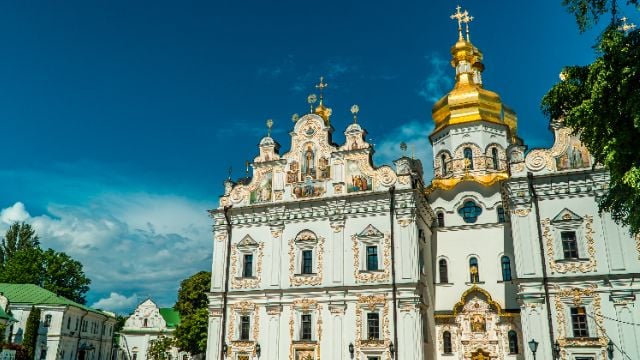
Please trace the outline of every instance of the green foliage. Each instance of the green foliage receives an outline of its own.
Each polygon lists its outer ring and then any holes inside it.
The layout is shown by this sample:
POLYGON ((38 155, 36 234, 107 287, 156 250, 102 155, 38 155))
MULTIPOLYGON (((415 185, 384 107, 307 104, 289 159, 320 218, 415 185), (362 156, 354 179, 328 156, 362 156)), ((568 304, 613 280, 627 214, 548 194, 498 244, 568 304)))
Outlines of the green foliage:
POLYGON ((35 357, 35 352, 39 326, 40 326, 40 319, 41 313, 40 309, 36 308, 32 306, 26 323, 23 341, 22 344, 28 358, 33 360, 35 357))
POLYGON ((18 251, 39 247, 39 239, 31 225, 23 222, 15 222, 10 226, 2 240, 2 243, 0 247, 0 262, 5 263, 13 258, 18 251))
POLYGON ((62 296, 73 300, 82 304, 86 303, 85 294, 88 292, 91 281, 84 274, 82 264, 78 261, 73 259, 63 252, 57 252, 51 249, 47 249, 43 254, 44 272, 44 276, 42 280, 43 287, 62 296))
POLYGON ((207 293, 210 289, 211 272, 201 271, 182 281, 178 293, 177 301, 174 307, 180 314, 182 316, 191 314, 198 309, 207 307, 208 302, 207 293))
POLYGON ((176 345, 183 351, 187 351, 192 354, 200 354, 206 352, 207 341, 208 319, 208 309, 206 307, 195 310, 192 314, 181 317, 181 323, 176 329, 174 333, 176 340, 176 345))
MULTIPOLYGON (((611 7, 615 0, 563 0, 562 5, 566 7, 568 12, 569 12, 575 16, 578 27, 581 32, 585 31, 596 23, 597 23, 601 16, 611 11, 611 7)), ((627 5, 631 4, 636 6, 640 5, 640 0, 626 0, 627 5)))
POLYGON ((211 273, 209 272, 201 271, 182 281, 178 294, 178 298, 174 308, 180 313, 181 321, 174 333, 177 345, 181 350, 190 352, 192 354, 200 354, 206 351, 208 319, 208 302, 207 293, 210 289, 211 273))
POLYGON ((165 360, 170 359, 170 348, 174 345, 174 341, 172 338, 161 336, 156 339, 149 341, 149 347, 147 351, 147 358, 154 360, 165 360))
POLYGON ((565 68, 563 72, 565 80, 555 85, 544 97, 542 103, 543 112, 552 119, 562 119, 580 135, 581 140, 598 162, 606 166, 610 172, 611 178, 609 190, 600 203, 601 210, 610 212, 615 220, 624 225, 628 225, 632 234, 638 234, 640 230, 640 154, 637 141, 640 137, 640 34, 638 30, 625 34, 611 25, 603 34, 595 47, 599 56, 593 63, 587 66, 573 66, 565 68))
POLYGON ((16 222, 11 225, 4 237, 0 246, 0 282, 15 283, 26 283, 35 284, 55 293, 84 305, 86 301, 85 295, 89 289, 90 280, 85 275, 82 264, 62 252, 58 252, 51 249, 44 251, 40 248, 40 243, 38 237, 30 224, 16 222))

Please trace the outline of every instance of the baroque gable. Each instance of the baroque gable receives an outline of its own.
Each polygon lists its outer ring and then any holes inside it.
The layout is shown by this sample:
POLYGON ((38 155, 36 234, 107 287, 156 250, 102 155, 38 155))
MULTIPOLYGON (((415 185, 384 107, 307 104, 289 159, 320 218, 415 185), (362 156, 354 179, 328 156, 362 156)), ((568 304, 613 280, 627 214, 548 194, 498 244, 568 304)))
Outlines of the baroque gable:
POLYGON ((220 206, 244 206, 346 195, 363 192, 388 190, 397 180, 396 172, 389 166, 374 167, 372 161, 372 147, 365 139, 366 132, 356 123, 350 124, 345 132, 345 143, 341 146, 332 142, 333 127, 319 114, 306 114, 295 121, 294 129, 290 132, 291 142, 291 149, 280 157, 279 152, 279 144, 269 136, 263 138, 259 145, 260 153, 253 161, 253 177, 236 183, 229 181, 225 182, 225 193, 220 202, 220 206))

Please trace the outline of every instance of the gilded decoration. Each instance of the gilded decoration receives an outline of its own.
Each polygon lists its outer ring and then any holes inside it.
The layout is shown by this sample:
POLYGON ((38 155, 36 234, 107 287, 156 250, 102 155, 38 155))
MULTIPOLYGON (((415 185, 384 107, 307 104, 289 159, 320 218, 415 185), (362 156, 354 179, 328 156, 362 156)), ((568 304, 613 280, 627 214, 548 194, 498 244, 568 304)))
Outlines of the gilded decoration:
MULTIPOLYGON (((556 293, 554 297, 556 313, 556 321, 558 325, 558 342, 561 347, 588 346, 606 348, 608 339, 601 329, 604 329, 604 318, 602 314, 600 294, 596 292, 597 286, 593 284, 586 288, 561 288, 556 285, 555 288, 556 293), (594 329, 596 336, 587 338, 575 338, 567 336, 567 331, 570 327, 569 321, 566 317, 565 308, 568 302, 574 306, 583 306, 586 299, 591 300, 592 308, 592 315, 596 325, 594 329)), ((567 353, 563 351, 564 356, 563 359, 568 359, 567 353)))
POLYGON ((570 261, 566 261, 558 262, 555 255, 556 241, 551 225, 551 221, 548 217, 542 220, 543 230, 543 237, 545 241, 547 255, 549 262, 549 266, 552 272, 564 273, 571 272, 578 272, 585 273, 595 271, 597 266, 595 245, 595 241, 593 235, 593 217, 585 214, 584 221, 584 239, 586 243, 586 248, 588 256, 588 260, 570 261))
POLYGON ((323 323, 322 318, 322 307, 317 300, 306 298, 294 300, 291 306, 289 325, 289 330, 291 342, 289 356, 289 360, 306 360, 306 356, 311 356, 311 359, 320 359, 320 347, 319 345, 322 338, 323 323), (312 317, 316 319, 316 330, 315 328, 316 339, 312 341, 296 342, 292 339, 294 339, 295 316, 299 313, 313 313, 312 317))
POLYGON ((322 285, 323 275, 324 238, 318 237, 311 231, 305 230, 300 233, 293 239, 289 240, 289 277, 291 286, 301 286, 305 285, 310 286, 322 285), (296 255, 298 244, 314 244, 314 255, 317 260, 316 264, 317 270, 315 274, 296 274, 296 270, 295 263, 300 260, 296 255))
POLYGON ((525 217, 530 213, 531 209, 527 208, 519 208, 521 209, 517 209, 513 210, 513 213, 518 216, 521 217, 525 217))
POLYGON ((591 156, 588 151, 580 141, 578 136, 572 133, 572 129, 565 127, 555 128, 555 141, 553 145, 550 149, 534 149, 527 155, 525 161, 527 168, 533 171, 539 171, 546 170, 551 172, 571 170, 591 167, 592 163, 591 156))
POLYGON ((256 341, 259 337, 259 309, 257 305, 248 301, 243 301, 238 303, 232 304, 229 307, 230 314, 227 335, 228 350, 227 355, 228 358, 233 358, 234 353, 245 352, 252 353, 255 357, 255 347, 256 341), (235 333, 236 328, 235 324, 236 316, 250 315, 252 323, 252 340, 247 341, 243 340, 236 340, 237 337, 235 333))
POLYGON ((378 295, 359 295, 356 310, 356 324, 355 328, 356 332, 355 351, 355 358, 359 359, 362 355, 362 349, 367 349, 372 348, 384 351, 384 360, 391 360, 391 355, 388 350, 391 341, 389 313, 389 305, 384 294, 378 295), (362 334, 363 326, 363 317, 366 317, 365 312, 375 311, 377 309, 381 309, 381 327, 380 332, 382 339, 372 340, 364 339, 362 334))
POLYGON ((637 250, 639 254, 638 259, 640 259, 640 234, 636 234, 635 238, 636 246, 636 250, 637 250))
POLYGON ((386 281, 390 280, 391 254, 391 242, 389 233, 384 234, 371 225, 369 225, 363 232, 352 236, 352 249, 354 256, 353 262, 354 270, 354 277, 357 283, 372 283, 386 281), (378 243, 380 243, 382 251, 382 259, 383 269, 380 271, 371 271, 361 270, 360 260, 361 252, 361 245, 363 241, 372 241, 378 243))
POLYGON ((257 243, 247 236, 240 243, 231 245, 231 274, 235 275, 231 279, 231 285, 232 289, 250 289, 259 287, 261 281, 262 267, 262 262, 264 251, 264 242, 257 243), (241 249, 247 249, 249 253, 257 255, 257 261, 255 275, 254 277, 241 277, 238 271, 239 255, 244 253, 241 249))
POLYGON ((227 235, 226 231, 219 231, 221 232, 217 232, 217 234, 215 236, 216 240, 221 242, 227 239, 227 235))
POLYGON ((446 191, 453 189, 460 183, 466 181, 473 181, 487 187, 509 178, 508 172, 496 172, 498 173, 476 174, 466 174, 462 177, 442 178, 434 178, 430 186, 425 190, 428 194, 438 189, 446 191))

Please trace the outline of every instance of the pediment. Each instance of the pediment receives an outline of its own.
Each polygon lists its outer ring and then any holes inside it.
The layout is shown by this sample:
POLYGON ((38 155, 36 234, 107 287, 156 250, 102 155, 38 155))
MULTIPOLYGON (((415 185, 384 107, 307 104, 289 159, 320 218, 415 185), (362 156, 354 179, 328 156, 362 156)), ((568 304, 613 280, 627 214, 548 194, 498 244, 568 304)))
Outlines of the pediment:
POLYGON ((259 245, 258 244, 251 236, 247 235, 239 242, 237 246, 241 248, 252 247, 256 247, 259 245))
POLYGON ((358 234, 358 238, 380 238, 384 236, 384 234, 379 230, 377 228, 370 224, 362 231, 358 234))
POLYGON ((566 208, 565 208, 553 218, 552 222, 556 222, 577 221, 581 221, 584 219, 578 215, 574 212, 566 208))

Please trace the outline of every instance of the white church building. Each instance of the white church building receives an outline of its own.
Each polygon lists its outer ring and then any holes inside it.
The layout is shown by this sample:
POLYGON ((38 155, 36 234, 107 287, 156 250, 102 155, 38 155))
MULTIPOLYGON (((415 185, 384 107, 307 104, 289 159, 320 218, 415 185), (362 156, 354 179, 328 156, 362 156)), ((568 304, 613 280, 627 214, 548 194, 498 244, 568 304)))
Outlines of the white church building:
POLYGON ((637 305, 640 241, 598 211, 598 201, 608 186, 607 170, 594 164, 589 152, 561 121, 551 123, 556 139, 551 149, 527 149, 517 132, 517 117, 495 92, 483 88, 483 53, 470 42, 468 32, 469 13, 458 10, 452 17, 458 21, 458 38, 451 50, 456 86, 433 106, 434 131, 430 135, 434 158, 432 181, 425 184, 421 162, 403 155, 392 166, 372 164, 373 149, 357 119, 358 107, 352 107, 353 122, 345 129, 345 144, 332 142, 331 109, 324 104, 324 79, 318 84, 319 98, 309 96, 310 113, 295 119, 289 150, 280 155, 280 145, 269 135, 260 141, 251 179, 227 180, 218 208, 209 211, 214 222, 213 257, 207 359, 372 360, 457 359, 461 360, 532 359, 602 360, 640 358, 640 314, 637 305))

